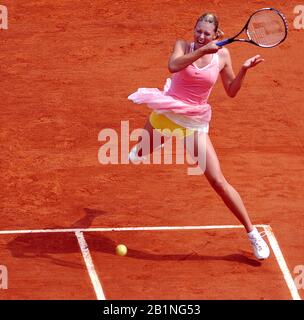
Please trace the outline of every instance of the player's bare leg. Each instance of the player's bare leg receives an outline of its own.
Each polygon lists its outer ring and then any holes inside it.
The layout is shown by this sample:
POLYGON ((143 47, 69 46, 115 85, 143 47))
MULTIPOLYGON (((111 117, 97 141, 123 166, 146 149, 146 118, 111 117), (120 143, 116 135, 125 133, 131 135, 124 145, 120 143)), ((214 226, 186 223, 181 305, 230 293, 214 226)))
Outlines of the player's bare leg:
POLYGON ((244 226, 248 232, 253 231, 253 226, 251 222, 247 211, 241 198, 239 194, 232 185, 228 183, 221 170, 219 161, 216 153, 214 149, 211 141, 209 135, 206 135, 206 167, 205 176, 213 188, 222 199, 226 205, 237 218, 244 226))
POLYGON ((222 199, 227 206, 244 226, 246 230, 254 251, 256 258, 261 259, 265 259, 269 257, 270 252, 266 242, 262 238, 258 231, 252 224, 247 211, 239 194, 226 180, 221 170, 219 161, 208 134, 204 137, 196 133, 195 140, 195 147, 194 151, 197 155, 198 143, 200 143, 200 139, 206 138, 206 163, 205 176, 213 188, 222 199))
POLYGON ((145 142, 150 145, 145 147, 147 148, 143 148, 142 137, 140 137, 138 142, 131 150, 129 157, 132 162, 142 161, 146 155, 150 154, 155 150, 161 147, 161 146, 168 137, 165 137, 158 132, 158 131, 153 128, 148 118, 147 121, 143 129, 143 131, 147 132, 149 136, 149 139, 145 142), (141 144, 141 148, 138 149, 139 143, 141 144), (143 152, 143 150, 147 150, 147 152, 143 152))

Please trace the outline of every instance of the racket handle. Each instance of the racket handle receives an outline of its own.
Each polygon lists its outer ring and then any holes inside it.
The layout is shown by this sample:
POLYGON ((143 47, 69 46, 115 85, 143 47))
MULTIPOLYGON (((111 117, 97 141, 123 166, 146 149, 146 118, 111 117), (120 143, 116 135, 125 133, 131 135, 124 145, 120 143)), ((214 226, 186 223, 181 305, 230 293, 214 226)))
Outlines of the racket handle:
POLYGON ((226 39, 222 41, 216 43, 216 45, 221 46, 223 46, 232 42, 234 40, 228 39, 226 39))

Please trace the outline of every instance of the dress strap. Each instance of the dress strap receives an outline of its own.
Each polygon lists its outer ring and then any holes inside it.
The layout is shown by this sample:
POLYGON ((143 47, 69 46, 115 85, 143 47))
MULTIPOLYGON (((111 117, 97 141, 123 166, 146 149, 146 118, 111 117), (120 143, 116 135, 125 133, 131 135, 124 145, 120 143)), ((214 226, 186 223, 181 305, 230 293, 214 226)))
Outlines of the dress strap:
POLYGON ((219 56, 218 52, 216 53, 215 54, 215 62, 218 68, 219 71, 220 69, 219 56))
MULTIPOLYGON (((213 64, 212 65, 216 64, 217 67, 219 71, 220 69, 219 56, 218 52, 214 54, 212 54, 212 58, 210 64, 207 65, 213 64)), ((191 42, 190 45, 190 52, 193 52, 194 50, 194 42, 191 42)))

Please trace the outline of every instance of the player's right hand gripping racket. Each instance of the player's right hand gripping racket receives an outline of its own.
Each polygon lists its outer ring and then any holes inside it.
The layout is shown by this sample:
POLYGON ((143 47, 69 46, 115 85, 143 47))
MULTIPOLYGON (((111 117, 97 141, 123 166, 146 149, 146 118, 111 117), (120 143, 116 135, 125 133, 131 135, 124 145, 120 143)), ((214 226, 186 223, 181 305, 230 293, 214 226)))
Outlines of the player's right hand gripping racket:
POLYGON ((233 42, 238 41, 250 43, 256 45, 260 47, 267 48, 275 47, 281 43, 286 39, 288 31, 288 24, 286 19, 282 13, 277 10, 273 8, 263 8, 253 13, 250 17, 242 30, 235 36, 216 43, 219 47, 233 42), (247 39, 236 38, 244 31, 247 35, 247 39))

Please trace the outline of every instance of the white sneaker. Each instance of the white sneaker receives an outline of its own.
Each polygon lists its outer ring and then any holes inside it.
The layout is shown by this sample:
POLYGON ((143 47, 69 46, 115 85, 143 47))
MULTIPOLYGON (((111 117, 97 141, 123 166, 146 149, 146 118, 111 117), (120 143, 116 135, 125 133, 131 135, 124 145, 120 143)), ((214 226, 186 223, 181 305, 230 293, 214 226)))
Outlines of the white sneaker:
POLYGON ((269 258, 270 252, 269 248, 267 244, 262 238, 266 234, 260 234, 256 228, 254 228, 248 235, 249 241, 250 241, 254 251, 254 253, 257 259, 261 259, 261 260, 269 258))
MULTIPOLYGON (((148 158, 145 156, 138 156, 138 152, 137 145, 135 145, 131 150, 128 157, 129 161, 132 161, 134 163, 138 163, 142 162, 148 158)), ((164 144, 161 144, 161 145, 155 148, 155 150, 157 150, 161 148, 164 148, 164 144)))
POLYGON ((140 157, 140 155, 139 157, 137 153, 138 149, 137 151, 137 146, 134 146, 131 150, 128 157, 130 161, 132 161, 134 163, 138 163, 142 162, 147 159, 145 156, 140 157))

